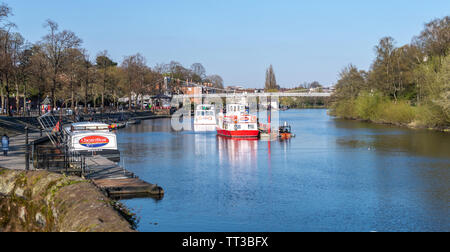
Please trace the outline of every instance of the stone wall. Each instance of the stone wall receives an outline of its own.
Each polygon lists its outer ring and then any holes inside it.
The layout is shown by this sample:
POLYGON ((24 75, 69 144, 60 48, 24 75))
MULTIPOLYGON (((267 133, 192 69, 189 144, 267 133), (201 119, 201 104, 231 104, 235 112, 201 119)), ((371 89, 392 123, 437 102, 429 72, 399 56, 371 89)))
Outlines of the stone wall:
POLYGON ((0 168, 0 231, 7 232, 27 231, 40 232, 127 232, 134 231, 131 226, 111 205, 111 200, 105 196, 93 185, 89 181, 76 177, 72 177, 40 171, 27 172, 6 170, 0 168))

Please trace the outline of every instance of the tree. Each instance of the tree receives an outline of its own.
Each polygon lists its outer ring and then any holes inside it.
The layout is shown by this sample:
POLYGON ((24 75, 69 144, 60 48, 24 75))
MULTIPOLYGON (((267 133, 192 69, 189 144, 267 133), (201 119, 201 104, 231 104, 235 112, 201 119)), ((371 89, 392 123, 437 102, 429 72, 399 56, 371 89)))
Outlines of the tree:
POLYGON ((96 66, 98 70, 99 74, 99 76, 98 80, 101 85, 101 106, 102 110, 104 109, 105 99, 105 94, 108 87, 112 87, 110 85, 112 81, 111 80, 111 75, 110 73, 112 68, 117 66, 118 64, 110 59, 108 55, 108 53, 105 49, 105 51, 101 52, 97 55, 96 62, 96 66))
POLYGON ((335 87, 336 90, 333 96, 337 100, 341 100, 356 99, 360 92, 360 91, 368 89, 367 84, 367 74, 365 71, 359 70, 354 65, 350 64, 350 65, 344 68, 339 74, 340 78, 335 87))
POLYGON ((201 82, 206 76, 206 71, 202 64, 200 63, 196 63, 192 64, 190 69, 192 74, 191 74, 190 78, 191 76, 192 81, 197 82, 201 82))
POLYGON ((318 81, 314 81, 310 83, 309 82, 305 82, 299 86, 301 87, 299 88, 308 89, 315 88, 319 88, 323 87, 318 81))
POLYGON ((189 69, 184 68, 181 64, 181 63, 175 61, 171 61, 166 68, 168 69, 168 74, 169 72, 172 77, 172 78, 184 80, 189 80, 191 77, 191 73, 189 69))
POLYGON ((67 75, 67 80, 70 92, 70 100, 71 108, 74 109, 76 105, 76 101, 77 97, 76 92, 79 88, 81 84, 83 76, 84 70, 85 57, 82 52, 77 48, 68 49, 67 55, 67 59, 65 62, 64 70, 66 77, 67 75))
POLYGON ((318 81, 314 81, 310 84, 310 88, 322 88, 323 87, 318 81))
POLYGON ((6 109, 8 115, 11 115, 9 100, 11 89, 10 85, 14 69, 13 54, 14 54, 13 49, 15 33, 10 31, 16 27, 14 23, 8 22, 7 18, 12 15, 11 9, 5 4, 1 4, 0 7, 0 68, 1 88, 0 86, 2 101, 1 107, 6 109), (6 92, 6 99, 4 96, 6 92))
POLYGON ((450 16, 447 16, 441 19, 436 19, 426 24, 424 29, 419 36, 415 38, 415 43, 422 47, 425 52, 431 57, 435 56, 439 57, 440 60, 448 55, 450 50, 450 16))
POLYGON ((80 80, 80 82, 84 82, 84 111, 86 114, 88 105, 88 99, 89 95, 90 85, 93 79, 93 65, 91 61, 90 62, 90 57, 87 51, 83 49, 81 50, 82 56, 80 80))
POLYGON ((58 86, 58 79, 59 75, 62 71, 65 61, 67 58, 69 49, 77 48, 82 44, 82 40, 76 36, 72 31, 64 30, 58 33, 58 24, 51 20, 47 20, 43 27, 49 28, 49 32, 43 39, 42 44, 48 63, 50 70, 50 77, 52 82, 51 91, 51 95, 53 102, 54 107, 56 107, 56 93, 58 86))
POLYGON ((265 90, 270 90, 279 89, 279 87, 277 84, 275 74, 272 65, 270 65, 270 66, 266 71, 266 77, 265 86, 265 90))
MULTIPOLYGON (((24 107, 23 112, 25 117, 27 99, 29 91, 29 83, 31 78, 32 72, 32 66, 31 68, 32 60, 31 62, 32 56, 32 51, 30 45, 26 44, 23 48, 19 55, 19 60, 17 70, 18 78, 17 78, 23 88, 23 105, 24 107)), ((17 107, 19 107, 19 100, 17 95, 17 107)))
POLYGON ((410 122, 414 116, 417 124, 429 127, 448 127, 450 120, 450 81, 449 77, 450 37, 450 16, 440 19, 436 19, 426 24, 424 30, 408 44, 400 47, 395 47, 395 40, 390 37, 383 37, 375 48, 376 57, 368 73, 359 70, 351 64, 341 72, 334 96, 333 111, 342 116, 354 118, 375 118, 382 121, 398 123, 399 122, 410 122), (406 115, 413 115, 404 121, 406 115), (415 105, 414 109, 408 106, 415 105), (378 109, 375 114, 374 107, 378 109))
POLYGON ((438 80, 440 84, 440 89, 441 89, 438 95, 435 99, 436 104, 441 107, 442 111, 446 118, 448 124, 449 122, 450 124, 450 56, 446 56, 443 60, 442 68, 439 74, 438 75, 438 80))
POLYGON ((114 105, 117 109, 119 108, 118 99, 128 94, 127 92, 128 88, 126 74, 122 68, 120 67, 115 67, 111 69, 110 77, 111 85, 111 93, 113 100, 114 105))
POLYGON ((224 85, 222 77, 218 75, 210 75, 206 77, 205 81, 209 82, 213 84, 213 87, 217 88, 222 89, 224 88, 223 83, 224 85))
MULTIPOLYGON (((10 85, 9 87, 10 82, 14 83, 16 107, 17 111, 19 110, 20 98, 19 90, 20 86, 20 80, 21 68, 19 67, 22 55, 24 51, 24 38, 18 33, 12 33, 8 40, 9 53, 8 54, 9 59, 8 60, 8 66, 7 68, 9 72, 9 77, 7 85, 10 92, 10 85)), ((9 91, 7 96, 9 97, 9 91)))
MULTIPOLYGON (((46 90, 47 84, 46 86, 48 75, 48 66, 45 54, 42 49, 42 44, 37 43, 32 46, 31 50, 32 52, 30 69, 31 73, 31 87, 37 91, 38 103, 40 105, 40 100, 46 90)), ((41 111, 39 108, 39 114, 41 111)))
POLYGON ((131 102, 133 92, 135 95, 135 103, 137 106, 137 98, 139 93, 144 87, 145 74, 147 67, 145 62, 146 62, 145 58, 141 54, 137 53, 137 54, 130 56, 125 57, 123 61, 121 66, 126 75, 126 79, 129 98, 129 110, 131 110, 132 100, 131 102))
POLYGON ((396 94, 397 90, 394 81, 393 77, 394 59, 393 55, 395 50, 395 40, 391 37, 385 37, 380 40, 378 45, 375 46, 376 58, 372 65, 370 75, 369 77, 371 85, 376 89, 382 92, 383 94, 391 96, 396 99, 396 94))

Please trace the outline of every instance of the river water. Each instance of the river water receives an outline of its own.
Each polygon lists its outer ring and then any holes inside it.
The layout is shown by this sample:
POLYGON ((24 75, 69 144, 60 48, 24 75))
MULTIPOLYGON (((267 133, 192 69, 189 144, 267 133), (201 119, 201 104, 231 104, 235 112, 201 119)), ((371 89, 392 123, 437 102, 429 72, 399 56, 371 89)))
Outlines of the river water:
POLYGON ((140 216, 138 231, 167 231, 196 232, 213 231, 236 232, 331 231, 450 231, 449 213, 450 185, 450 134, 423 130, 413 130, 374 124, 336 119, 327 115, 327 110, 291 110, 280 113, 281 121, 288 121, 297 137, 287 141, 239 141, 217 137, 215 133, 207 134, 196 134, 192 132, 172 132, 169 119, 150 120, 117 132, 122 159, 121 164, 144 180, 161 185, 166 190, 163 200, 145 199, 122 200, 140 216))

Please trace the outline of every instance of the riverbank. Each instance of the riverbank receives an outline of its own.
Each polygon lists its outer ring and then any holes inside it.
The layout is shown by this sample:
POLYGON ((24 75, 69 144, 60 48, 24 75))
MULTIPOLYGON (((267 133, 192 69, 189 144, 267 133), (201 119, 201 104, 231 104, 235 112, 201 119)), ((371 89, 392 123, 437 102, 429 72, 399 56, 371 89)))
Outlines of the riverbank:
POLYGON ((371 123, 380 125, 393 126, 418 130, 424 130, 437 131, 441 132, 450 133, 450 128, 438 128, 426 127, 419 124, 414 123, 405 124, 390 122, 380 122, 374 121, 358 118, 345 117, 337 116, 330 114, 331 116, 342 119, 347 120, 371 123))
POLYGON ((327 108, 329 105, 329 100, 331 100, 327 97, 281 97, 280 100, 280 106, 285 107, 287 107, 291 109, 296 109, 327 108))
POLYGON ((410 102, 403 100, 393 101, 383 96, 379 93, 370 94, 363 93, 355 99, 340 100, 333 103, 329 111, 329 115, 346 119, 357 120, 379 124, 392 125, 414 129, 426 129, 446 132, 450 132, 450 119, 446 113, 439 107, 432 104, 427 104, 415 106, 411 105, 410 102))
POLYGON ((92 184, 88 181, 77 177, 72 177, 41 171, 25 172, 0 169, 0 231, 8 232, 27 231, 74 232, 134 232, 132 224, 123 217, 124 211, 120 212, 114 208, 118 204, 104 195, 92 184))

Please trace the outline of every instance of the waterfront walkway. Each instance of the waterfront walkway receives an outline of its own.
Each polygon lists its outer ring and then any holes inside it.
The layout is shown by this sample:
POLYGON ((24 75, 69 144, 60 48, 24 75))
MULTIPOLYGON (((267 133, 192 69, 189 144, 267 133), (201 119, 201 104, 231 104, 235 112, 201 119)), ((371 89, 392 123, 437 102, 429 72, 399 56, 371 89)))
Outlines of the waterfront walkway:
MULTIPOLYGON (((8 156, 4 156, 1 150, 0 157, 0 167, 13 170, 25 170, 25 150, 26 152, 25 143, 25 134, 19 134, 10 138, 10 147, 8 152, 8 156)), ((41 137, 39 132, 33 132, 29 134, 29 143, 40 139, 41 137)), ((31 151, 31 145, 30 147, 30 153, 31 151)))
MULTIPOLYGON (((121 167, 116 163, 100 155, 86 155, 85 162, 84 170, 85 172, 84 177, 92 182, 109 196, 123 198, 146 197, 153 196, 151 197, 162 198, 164 191, 160 186, 148 183, 140 179, 133 173, 121 167)), ((26 153, 25 134, 21 134, 21 132, 17 131, 18 135, 10 136, 10 142, 8 156, 3 156, 3 152, 0 153, 0 168, 15 170, 26 170, 26 164, 25 155, 26 153)), ((49 141, 47 136, 41 137, 41 133, 31 129, 28 135, 28 139, 30 155, 32 155, 32 145, 40 142, 49 141)), ((171 115, 137 114, 141 117, 134 117, 140 119, 151 119, 169 117, 171 115)), ((61 165, 60 172, 68 171, 65 168, 61 165)), ((30 164, 29 170, 34 170, 33 163, 30 164)), ((61 160, 56 160, 56 162, 61 162, 61 160)), ((23 127, 17 127, 19 130, 23 127)))

